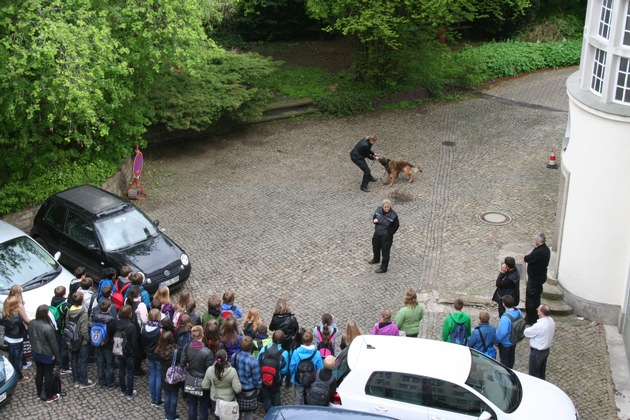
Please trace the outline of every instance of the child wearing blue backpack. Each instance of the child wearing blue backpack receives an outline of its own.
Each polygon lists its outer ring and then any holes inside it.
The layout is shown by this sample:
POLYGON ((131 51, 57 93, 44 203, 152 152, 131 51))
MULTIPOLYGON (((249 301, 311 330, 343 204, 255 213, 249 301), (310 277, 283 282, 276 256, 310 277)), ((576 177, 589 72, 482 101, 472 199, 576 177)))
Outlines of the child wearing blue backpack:
POLYGON ((95 349, 96 354, 98 381, 101 387, 106 387, 110 390, 114 389, 115 384, 114 371, 114 357, 112 352, 113 342, 113 337, 116 331, 116 327, 115 320, 110 313, 111 301, 106 298, 99 303, 99 312, 92 315, 92 325, 90 329, 90 340, 95 349))

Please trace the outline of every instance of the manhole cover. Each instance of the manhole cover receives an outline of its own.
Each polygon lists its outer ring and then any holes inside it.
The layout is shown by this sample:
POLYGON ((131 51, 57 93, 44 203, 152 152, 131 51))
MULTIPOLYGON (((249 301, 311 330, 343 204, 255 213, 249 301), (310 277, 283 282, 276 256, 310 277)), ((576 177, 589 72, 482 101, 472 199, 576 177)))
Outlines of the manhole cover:
POLYGON ((484 222, 494 225, 505 225, 510 223, 511 219, 508 215, 498 212, 487 212, 479 215, 479 219, 484 222))
POLYGON ((455 142, 449 141, 443 141, 442 144, 443 145, 447 147, 453 147, 457 144, 455 142))

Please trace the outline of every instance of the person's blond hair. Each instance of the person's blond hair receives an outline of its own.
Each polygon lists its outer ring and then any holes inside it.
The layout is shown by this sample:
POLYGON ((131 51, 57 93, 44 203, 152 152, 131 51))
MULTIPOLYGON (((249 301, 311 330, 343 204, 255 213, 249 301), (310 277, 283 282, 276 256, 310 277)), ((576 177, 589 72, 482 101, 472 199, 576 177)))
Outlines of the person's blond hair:
POLYGON ((157 299, 162 305, 166 304, 170 304, 170 291, 168 287, 169 286, 161 286, 156 292, 154 295, 154 299, 157 299))
POLYGON ((349 346, 355 338, 363 334, 357 324, 353 321, 348 321, 346 325, 346 329, 345 333, 346 339, 346 345, 349 346))
POLYGON ((3 310, 3 318, 6 319, 11 315, 18 313, 19 313, 19 310, 20 302, 17 296, 10 296, 4 301, 3 310))

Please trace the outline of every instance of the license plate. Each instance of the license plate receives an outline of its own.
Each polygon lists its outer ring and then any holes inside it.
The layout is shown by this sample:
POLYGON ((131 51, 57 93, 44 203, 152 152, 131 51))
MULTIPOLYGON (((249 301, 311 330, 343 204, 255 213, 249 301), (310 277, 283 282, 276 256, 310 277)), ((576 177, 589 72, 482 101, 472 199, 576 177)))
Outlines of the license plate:
POLYGON ((0 403, 4 401, 5 399, 6 401, 7 395, 6 391, 5 393, 0 394, 0 403))
POLYGON ((165 286, 169 286, 173 284, 178 282, 179 280, 179 276, 177 276, 164 282, 160 283, 160 287, 165 286))

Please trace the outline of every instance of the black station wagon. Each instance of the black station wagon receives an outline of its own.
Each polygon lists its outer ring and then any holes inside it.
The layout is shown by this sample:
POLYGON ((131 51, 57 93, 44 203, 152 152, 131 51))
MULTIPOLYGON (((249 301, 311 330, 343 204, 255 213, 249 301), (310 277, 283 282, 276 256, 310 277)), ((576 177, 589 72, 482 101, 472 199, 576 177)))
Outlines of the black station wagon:
POLYGON ((139 209, 128 201, 101 189, 86 184, 56 194, 48 198, 37 213, 31 235, 51 253, 61 252, 60 263, 72 270, 79 266, 87 267, 88 275, 98 281, 104 268, 113 267, 118 270, 124 265, 130 266, 134 272, 139 271, 145 274, 145 288, 152 294, 160 285, 166 285, 171 288, 181 285, 190 275, 191 267, 188 255, 174 242, 158 229, 158 221, 152 221, 139 209))

